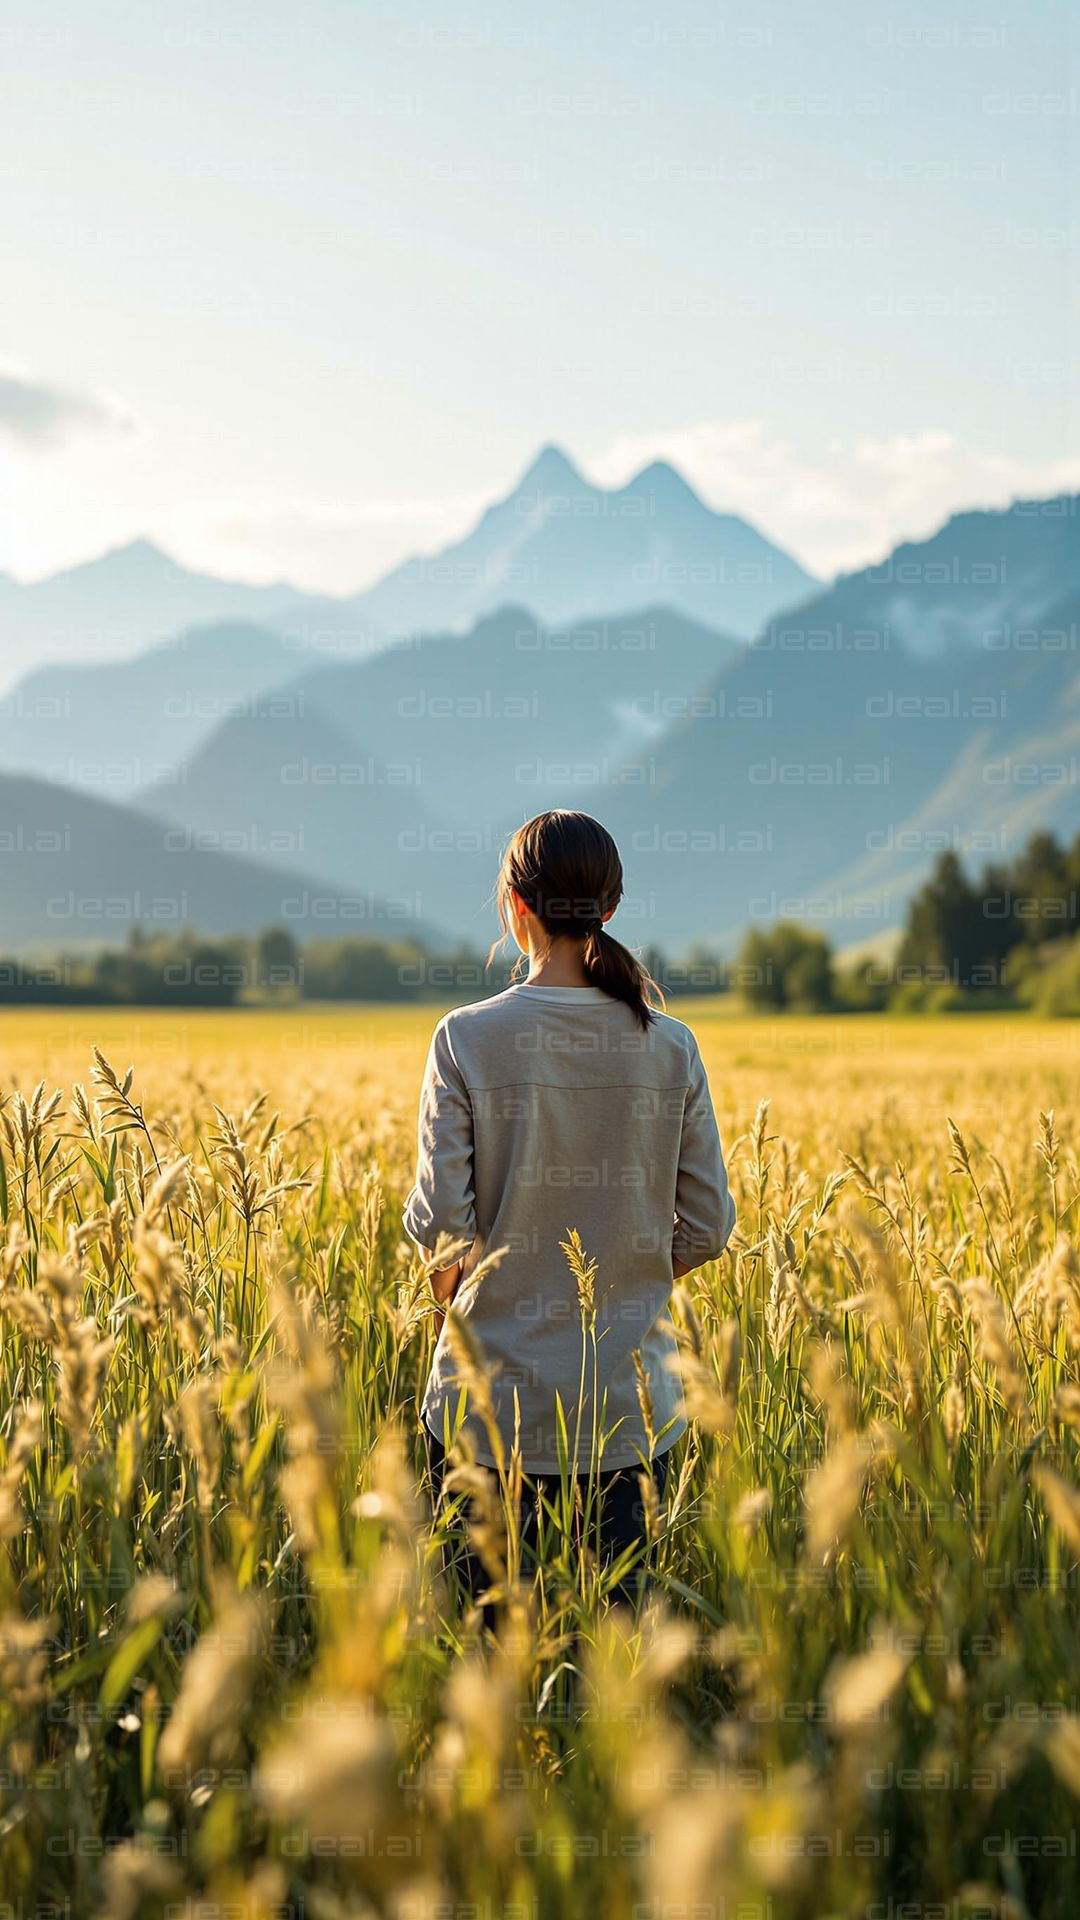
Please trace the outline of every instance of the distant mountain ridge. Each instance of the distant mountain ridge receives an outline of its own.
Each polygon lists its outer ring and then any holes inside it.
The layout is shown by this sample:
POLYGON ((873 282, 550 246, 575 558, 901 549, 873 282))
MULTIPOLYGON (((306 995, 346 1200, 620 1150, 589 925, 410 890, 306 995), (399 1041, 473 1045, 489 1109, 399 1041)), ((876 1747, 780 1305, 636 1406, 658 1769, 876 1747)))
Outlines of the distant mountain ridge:
POLYGON ((402 883, 390 901, 286 868, 180 834, 129 807, 28 778, 0 775, 0 954, 35 946, 58 950, 122 944, 132 928, 172 932, 189 923, 204 934, 254 934, 272 925, 285 925, 299 939, 349 936, 443 941, 444 936, 426 920, 402 883))
MULTIPOLYGON (((201 880, 225 905, 232 860, 258 868, 236 897, 273 902, 264 885, 315 873, 330 892, 407 897, 411 913, 479 946, 494 933, 491 893, 502 845, 514 824, 549 805, 579 806, 604 818, 622 846, 629 894, 619 917, 626 937, 679 952, 700 937, 731 945, 743 927, 781 917, 809 918, 842 946, 894 928, 943 844, 972 860, 1011 853, 1039 825, 1070 834, 1080 825, 1080 495, 955 516, 939 531, 774 613, 749 644, 663 604, 546 623, 525 603, 504 602, 459 629, 449 624, 335 660, 333 612, 322 649, 287 624, 199 627, 130 661, 39 669, 0 703, 0 768, 20 769, 28 835, 35 810, 51 819, 57 793, 73 821, 84 808, 63 783, 134 798, 132 807, 89 811, 101 830, 89 852, 118 895, 169 853, 218 858, 201 880)), ((546 507, 565 475, 564 456, 547 452, 522 514, 505 501, 480 523, 492 553, 523 552, 563 516, 546 507)), ((671 469, 645 469, 652 494, 695 498, 671 469)), ((11 892, 3 887, 19 863, 0 858, 0 949, 11 892)))
POLYGON ((122 798, 156 782, 198 748, 203 739, 227 718, 261 710, 274 690, 297 676, 298 654, 277 633, 254 625, 231 623, 184 631, 127 660, 50 664, 28 673, 6 697, 0 696, 0 767, 122 798))
POLYGON ((698 691, 694 712, 638 762, 624 767, 594 803, 616 835, 650 915, 729 945, 745 927, 784 918, 810 921, 840 946, 896 926, 939 851, 952 847, 972 865, 1014 854, 1036 827, 1051 827, 1070 837, 1080 826, 1080 593, 1031 616, 1018 603, 1012 627, 983 626, 984 614, 956 619, 949 647, 919 656, 898 638, 866 580, 850 579, 777 622, 698 691))
POLYGON ((16 675, 40 664, 59 662, 93 663, 129 657, 156 641, 168 639, 188 628, 231 620, 266 623, 274 616, 284 617, 298 595, 288 584, 256 586, 190 571, 148 540, 138 539, 95 559, 28 585, 0 573, 0 690, 16 675))
POLYGON ((619 616, 659 603, 702 623, 748 639, 770 615, 812 593, 819 583, 789 555, 737 515, 714 513, 672 466, 654 462, 621 488, 605 490, 588 481, 560 448, 545 446, 510 494, 487 509, 471 534, 435 555, 407 560, 370 588, 345 602, 345 610, 373 627, 397 634, 463 629, 507 603, 522 605, 545 624, 562 624, 600 615, 619 616))
POLYGON ((902 543, 880 562, 838 578, 830 591, 858 604, 864 617, 878 620, 881 630, 919 656, 939 653, 954 645, 982 644, 1000 650, 1010 643, 1011 629, 1036 622, 1080 587, 1080 495, 1062 495, 1043 500, 1018 500, 1002 510, 969 510, 952 516, 927 541, 902 543))
POLYGON ((312 666, 253 711, 219 725, 182 770, 137 796, 141 808, 200 832, 261 821, 280 834, 279 857, 292 860, 294 846, 321 872, 383 892, 404 884, 422 900, 424 913, 478 943, 493 937, 490 901, 501 840, 551 792, 574 793, 617 766, 645 740, 663 736, 673 712, 684 710, 695 688, 738 650, 737 643, 665 609, 559 629, 542 628, 525 609, 510 607, 478 623, 468 634, 429 636, 362 662, 312 666))
POLYGON ((304 593, 285 582, 258 587, 189 570, 143 538, 31 585, 0 574, 0 693, 20 673, 39 665, 127 659, 151 644, 198 626, 241 622, 274 628, 293 646, 335 657, 366 657, 399 636, 463 630, 512 601, 548 624, 635 611, 645 604, 666 604, 699 621, 747 639, 772 613, 814 591, 818 583, 786 553, 736 515, 713 513, 675 470, 656 462, 623 487, 608 492, 589 483, 558 448, 545 448, 510 493, 490 506, 468 536, 437 553, 408 560, 356 595, 341 597, 304 593))

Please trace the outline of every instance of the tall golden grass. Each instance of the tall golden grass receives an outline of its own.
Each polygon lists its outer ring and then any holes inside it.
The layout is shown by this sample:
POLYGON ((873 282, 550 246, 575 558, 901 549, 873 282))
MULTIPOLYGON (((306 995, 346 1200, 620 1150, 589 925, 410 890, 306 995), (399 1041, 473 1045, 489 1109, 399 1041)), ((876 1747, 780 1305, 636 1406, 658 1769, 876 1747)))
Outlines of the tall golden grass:
MULTIPOLYGON (((636 1615, 610 1604, 612 1582, 559 1500, 544 1515, 542 1572, 521 1556, 514 1521, 521 1462, 508 1455, 493 1486, 461 1453, 450 1512, 432 1524, 415 1411, 435 1332, 425 1276, 398 1223, 411 1168, 416 1049, 386 1055, 365 1082, 363 1052, 283 1062, 264 1023, 224 1019, 197 1057, 89 1058, 85 1082, 32 1085, 13 1043, 0 1085, 0 1913, 125 1917, 526 1915, 788 1917, 1073 1914, 1080 1910, 1080 1609, 1080 1273, 1071 1058, 984 1039, 1010 1030, 960 1022, 860 1051, 822 1024, 758 1045, 763 1029, 716 1022, 706 1046, 740 1211, 733 1249, 674 1294, 692 1434, 678 1446, 663 1508, 650 1512, 654 1586, 636 1615), (500 1615, 494 1638, 464 1597, 452 1561, 462 1531, 486 1565, 500 1615)), ((588 1352, 592 1261, 565 1221, 588 1352)))

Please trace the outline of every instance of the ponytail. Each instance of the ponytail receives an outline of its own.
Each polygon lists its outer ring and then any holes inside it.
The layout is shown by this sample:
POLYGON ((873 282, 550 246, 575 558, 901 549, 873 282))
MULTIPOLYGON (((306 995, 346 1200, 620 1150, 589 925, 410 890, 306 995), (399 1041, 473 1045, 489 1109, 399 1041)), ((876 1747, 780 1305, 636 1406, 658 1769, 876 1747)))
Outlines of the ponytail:
POLYGON ((511 932, 508 905, 511 892, 518 894, 552 938, 581 939, 583 969, 588 983, 627 1005, 644 1031, 651 1026, 656 1009, 664 1007, 663 996, 656 982, 631 952, 604 930, 603 918, 614 910, 623 894, 623 867, 613 838, 601 824, 587 814, 558 809, 536 816, 516 831, 505 853, 495 894, 504 937, 511 932))
POLYGON ((629 1007, 643 1030, 648 1030, 653 1020, 655 1010, 664 1003, 659 987, 633 953, 606 931, 602 923, 594 923, 587 931, 583 953, 583 965, 588 982, 629 1007))

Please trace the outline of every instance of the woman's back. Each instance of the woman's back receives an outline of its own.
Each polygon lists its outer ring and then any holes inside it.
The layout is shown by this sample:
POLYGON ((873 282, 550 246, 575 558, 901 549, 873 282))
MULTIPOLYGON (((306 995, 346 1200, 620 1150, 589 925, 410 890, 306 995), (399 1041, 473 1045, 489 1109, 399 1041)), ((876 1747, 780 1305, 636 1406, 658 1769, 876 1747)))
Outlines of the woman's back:
MULTIPOLYGON (((467 1318, 487 1361, 498 1423, 505 1446, 518 1434, 525 1467, 537 1472, 558 1467, 557 1396, 571 1436, 580 1428, 579 1470, 586 1470, 594 1409, 591 1337, 582 1396, 582 1317, 577 1287, 561 1245, 573 1228, 598 1269, 595 1282, 597 1402, 607 1432, 604 1467, 628 1466, 652 1452, 639 1405, 634 1350, 641 1352, 661 1452, 684 1430, 669 1307, 673 1258, 691 1267, 720 1252, 731 1231, 734 1213, 706 1079, 694 1037, 682 1023, 656 1012, 645 1029, 628 1006, 597 987, 520 986, 444 1017, 433 1038, 421 1102, 417 1180, 404 1211, 406 1229, 427 1248, 443 1233, 472 1243, 454 1309, 467 1318), (485 1255, 506 1248, 499 1265, 473 1284, 469 1273, 485 1255)), ((453 1423, 459 1388, 452 1350, 443 1333, 422 1409, 428 1425, 441 1436, 446 1412, 453 1423)), ((480 1461, 493 1458, 481 1427, 473 1426, 480 1461)))

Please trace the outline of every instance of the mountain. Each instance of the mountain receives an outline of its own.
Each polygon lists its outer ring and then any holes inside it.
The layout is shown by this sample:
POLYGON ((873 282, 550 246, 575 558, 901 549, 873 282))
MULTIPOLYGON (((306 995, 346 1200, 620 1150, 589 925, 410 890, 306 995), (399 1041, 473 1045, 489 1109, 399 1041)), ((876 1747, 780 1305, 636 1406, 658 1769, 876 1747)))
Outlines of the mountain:
MULTIPOLYGON (((661 738, 674 716, 689 709, 695 689, 739 648, 728 638, 665 609, 563 628, 544 628, 523 608, 505 608, 461 636, 426 637, 362 662, 308 669, 254 712, 223 723, 172 781, 142 792, 139 804, 161 816, 198 827, 273 828, 280 861, 306 864, 338 881, 418 895, 423 913, 480 944, 494 933, 490 899, 503 838, 523 817, 599 781, 645 741, 661 738)), ((276 857, 260 838, 259 853, 276 857)))
POLYGON ((351 597, 305 594, 285 583, 255 586, 190 571, 148 540, 138 539, 81 565, 28 585, 0 573, 0 690, 36 665, 127 659, 157 641, 196 627, 241 622, 273 627, 289 645, 340 660, 363 659, 384 648, 389 639, 424 632, 462 631, 508 602, 521 605, 549 625, 663 603, 706 625, 748 638, 772 613, 806 596, 818 584, 793 559, 738 516, 711 512, 672 467, 656 462, 621 489, 606 491, 590 484, 559 449, 547 447, 509 495, 488 509, 465 540, 396 567, 373 586, 351 597))
POLYGON ((589 483, 558 448, 544 448, 515 489, 486 512, 468 537, 432 556, 411 558, 344 606, 369 628, 398 636, 464 628, 507 603, 522 605, 545 624, 563 624, 603 614, 620 615, 650 604, 664 604, 699 622, 747 638, 777 611, 806 597, 818 584, 793 559, 737 515, 713 513, 671 466, 655 462, 620 490, 606 491, 589 483))
POLYGON ((318 709, 361 741, 378 741, 380 757, 416 767, 427 805, 464 826, 490 826, 527 815, 537 791, 560 793, 601 779, 605 763, 618 763, 643 742, 659 736, 688 705, 697 687, 741 649, 732 638, 662 607, 562 626, 542 626, 525 607, 509 606, 481 620, 466 634, 424 636, 361 663, 305 671, 295 684, 310 709, 318 709))
POLYGON ((224 718, 259 714, 272 705, 273 690, 297 676, 298 654, 278 633, 251 625, 223 625, 184 631, 129 660, 88 663, 64 662, 42 666, 23 677, 0 703, 0 770, 19 771, 121 797, 155 781, 184 761, 224 718))
POLYGON ((902 543, 881 562, 837 580, 834 590, 851 612, 919 655, 940 653, 956 643, 1002 649, 1013 631, 1039 621, 1053 607, 1080 588, 1080 495, 1062 495, 1050 499, 1017 501, 1004 510, 969 511, 953 516, 927 541, 902 543))
MULTIPOLYGON (((476 900, 486 897, 505 832, 545 805, 579 805, 607 820, 622 846, 630 896, 619 915, 629 937, 678 951, 698 937, 733 945, 744 927, 786 917, 810 920, 841 946, 894 928, 941 848, 954 845, 972 864, 1014 851, 1039 824, 1070 834, 1080 825, 1080 662, 1077 655, 1080 590, 1070 528, 1076 503, 1048 502, 1044 514, 1021 502, 1009 513, 959 516, 926 542, 905 544, 887 563, 851 574, 766 625, 749 647, 735 645, 667 611, 549 630, 521 609, 506 608, 465 635, 423 639, 360 663, 305 669, 291 690, 309 718, 318 712, 359 746, 368 740, 449 831, 419 845, 416 886, 426 910, 474 938, 476 900)), ((326 873, 349 880, 340 828, 335 843, 330 807, 318 845, 326 873)), ((392 832, 369 855, 381 885, 394 874, 397 855, 392 832)), ((196 780, 198 818, 213 820, 216 779, 196 780)))
POLYGON ((168 779, 139 795, 139 805, 193 840, 212 834, 214 846, 240 846, 275 866, 330 876, 339 887, 360 887, 395 898, 408 897, 417 915, 480 941, 492 938, 486 906, 493 884, 495 856, 454 841, 443 816, 429 810, 422 795, 419 762, 378 762, 332 719, 310 706, 302 690, 264 702, 259 710, 224 721, 170 783, 168 779))
POLYGON ((299 939, 369 934, 375 937, 443 938, 417 918, 415 904, 400 887, 393 901, 379 900, 367 890, 349 892, 223 848, 223 836, 208 835, 201 846, 183 832, 125 807, 26 777, 0 776, 0 952, 9 953, 33 945, 55 950, 123 943, 133 925, 161 932, 189 922, 205 934, 254 933, 270 925, 285 924, 299 939))
POLYGON ((694 712, 652 749, 621 766, 593 803, 620 840, 646 928, 673 926, 731 943, 746 925, 788 918, 809 921, 838 944, 867 938, 899 922, 910 894, 925 878, 938 851, 951 846, 972 865, 1014 853, 1036 827, 1049 826, 1068 836, 1080 828, 1080 597, 1074 596, 1016 627, 987 627, 979 645, 977 623, 956 621, 950 645, 916 652, 880 622, 880 604, 870 586, 848 581, 771 626, 698 692, 694 712))
MULTIPOLYGON (((748 648, 728 648, 682 711, 658 680, 652 710, 663 724, 628 753, 618 754, 619 729, 598 724, 596 699, 582 686, 576 653, 573 695, 552 687, 543 727, 521 726, 529 751, 514 754, 508 727, 476 703, 453 728, 429 720, 422 756, 425 778, 475 819, 491 821, 510 782, 522 793, 517 817, 551 804, 579 805, 607 819, 622 844, 631 894, 620 918, 637 937, 678 949, 697 936, 733 943, 746 925, 787 917, 811 920, 841 944, 895 926, 942 846, 955 845, 973 864, 1014 848, 1040 823, 1071 834, 1080 824, 1076 603, 1080 597, 1079 498, 1061 498, 955 517, 924 543, 906 543, 883 563, 848 575, 767 623, 748 648)), ((386 661, 376 661, 348 687, 344 674, 320 677, 342 717, 361 688, 369 701, 368 738, 404 735, 384 680, 386 661)), ((454 715, 452 687, 502 686, 492 666, 463 678, 456 656, 420 647, 416 687, 454 715)), ((306 681, 310 700, 321 699, 319 677, 306 681)), ((647 655, 650 665, 668 655, 660 643, 647 655)), ((479 664, 483 626, 471 639, 479 664)), ((419 694, 413 731, 423 733, 419 694)))
POLYGON ((264 621, 272 614, 284 617, 297 598, 296 590, 283 583, 261 587, 216 578, 187 570, 152 543, 140 538, 94 560, 27 585, 0 574, 0 686, 9 686, 14 676, 37 662, 61 660, 96 661, 130 656, 149 644, 195 626, 227 621, 264 621))
MULTIPOLYGON (((810 920, 841 945, 894 928, 941 847, 953 846, 972 863, 1011 854, 1037 825, 1072 834, 1080 824, 1080 497, 955 516, 937 533, 802 599, 765 622, 749 645, 662 603, 567 621, 541 620, 526 602, 506 602, 466 623, 390 643, 369 609, 323 607, 324 628, 297 631, 234 625, 187 632, 177 648, 156 647, 133 660, 30 674, 0 717, 0 763, 52 776, 48 791, 73 820, 84 808, 54 782, 76 779, 95 794, 143 781, 131 810, 109 810, 119 847, 131 846, 145 894, 177 871, 176 849, 254 868, 277 889, 311 873, 330 894, 405 895, 410 913, 479 945, 492 933, 491 891, 505 835, 524 818, 549 805, 581 806, 607 820, 622 845, 630 895, 618 919, 629 938, 679 952, 697 937, 733 943, 744 927, 786 917, 810 920), (341 647, 349 625, 356 634, 383 633, 381 649, 341 647)), ((537 579, 535 542, 555 541, 565 562, 584 526, 571 510, 578 486, 608 504, 550 449, 515 494, 480 523, 488 556, 517 554, 537 579)), ((459 607, 491 587, 468 540, 419 591, 444 590, 459 607)), ((708 512, 670 469, 650 469, 624 495, 648 485, 658 523, 708 512)), ((588 578, 613 580, 610 531, 642 524, 604 508, 581 543, 597 562, 588 578)), ((124 893, 124 860, 107 890, 124 893)))

